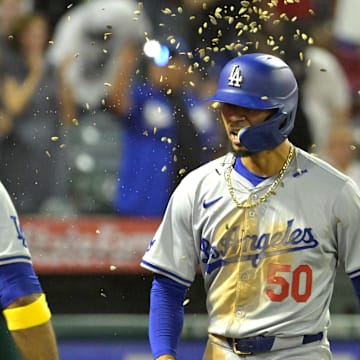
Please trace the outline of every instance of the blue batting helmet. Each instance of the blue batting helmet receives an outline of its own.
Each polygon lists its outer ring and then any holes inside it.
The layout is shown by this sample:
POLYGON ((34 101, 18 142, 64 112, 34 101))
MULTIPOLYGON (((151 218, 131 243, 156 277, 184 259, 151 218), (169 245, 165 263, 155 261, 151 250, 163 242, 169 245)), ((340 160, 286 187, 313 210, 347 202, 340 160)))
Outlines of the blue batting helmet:
POLYGON ((239 56, 229 61, 221 70, 217 89, 214 95, 213 95, 206 100, 232 104, 238 106, 253 109, 276 109, 275 113, 266 121, 261 124, 252 126, 244 129, 239 133, 240 142, 251 152, 257 152, 274 148, 285 140, 293 129, 298 101, 298 87, 297 82, 293 73, 289 66, 281 59, 272 55, 260 53, 252 53, 239 56))

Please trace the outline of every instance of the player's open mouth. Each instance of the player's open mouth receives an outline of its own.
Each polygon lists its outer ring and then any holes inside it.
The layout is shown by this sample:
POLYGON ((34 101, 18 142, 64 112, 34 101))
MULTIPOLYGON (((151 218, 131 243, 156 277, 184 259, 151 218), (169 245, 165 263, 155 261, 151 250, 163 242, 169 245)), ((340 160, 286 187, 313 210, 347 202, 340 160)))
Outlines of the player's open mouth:
POLYGON ((233 144, 240 145, 240 143, 238 135, 240 129, 231 129, 230 133, 229 131, 230 136, 230 140, 231 140, 233 144))

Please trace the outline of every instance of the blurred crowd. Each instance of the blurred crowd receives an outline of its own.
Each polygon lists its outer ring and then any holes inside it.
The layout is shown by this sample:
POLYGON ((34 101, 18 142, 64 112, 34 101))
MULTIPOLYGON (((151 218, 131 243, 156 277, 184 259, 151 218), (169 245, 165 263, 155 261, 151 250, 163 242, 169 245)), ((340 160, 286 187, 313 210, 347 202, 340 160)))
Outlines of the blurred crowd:
POLYGON ((360 5, 359 0, 274 0, 270 1, 174 0, 92 0, 71 2, 59 1, 50 7, 49 2, 29 0, 0 0, 0 178, 10 193, 20 214, 34 214, 63 216, 100 213, 124 216, 157 217, 161 215, 173 189, 185 174, 201 164, 226 152, 228 148, 216 110, 202 100, 213 91, 219 70, 229 58, 243 53, 255 51, 269 52, 284 58, 295 71, 301 91, 296 126, 290 138, 295 145, 325 158, 340 170, 351 175, 360 186, 360 166, 356 146, 360 139, 360 29, 356 23, 360 5))

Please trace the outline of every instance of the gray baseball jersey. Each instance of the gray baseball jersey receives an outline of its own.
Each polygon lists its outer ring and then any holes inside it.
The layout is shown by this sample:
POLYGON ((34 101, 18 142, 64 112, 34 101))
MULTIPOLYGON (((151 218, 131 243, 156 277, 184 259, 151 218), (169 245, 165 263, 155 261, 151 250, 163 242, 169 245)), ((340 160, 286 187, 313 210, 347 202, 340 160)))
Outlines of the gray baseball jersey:
POLYGON ((21 229, 19 222, 18 215, 12 202, 2 183, 0 183, 0 212, 1 216, 0 233, 0 266, 2 265, 21 262, 31 263, 31 258, 29 250, 26 243, 25 237, 21 229))
MULTIPOLYGON (((207 308, 209 315, 209 332, 229 337, 239 338, 260 335, 292 336, 317 333, 326 330, 329 324, 329 305, 332 294, 336 268, 341 261, 350 277, 360 276, 360 196, 358 188, 352 180, 318 158, 296 148, 295 155, 275 193, 254 208, 244 209, 238 208, 231 197, 225 175, 226 169, 234 163, 233 155, 229 154, 204 165, 187 175, 172 195, 162 221, 142 260, 142 266, 154 272, 162 274, 186 286, 191 285, 199 265, 204 279, 207 296, 207 308)), ((255 187, 239 174, 232 170, 231 177, 236 197, 239 201, 256 200, 267 191, 275 179, 267 179, 255 187)))

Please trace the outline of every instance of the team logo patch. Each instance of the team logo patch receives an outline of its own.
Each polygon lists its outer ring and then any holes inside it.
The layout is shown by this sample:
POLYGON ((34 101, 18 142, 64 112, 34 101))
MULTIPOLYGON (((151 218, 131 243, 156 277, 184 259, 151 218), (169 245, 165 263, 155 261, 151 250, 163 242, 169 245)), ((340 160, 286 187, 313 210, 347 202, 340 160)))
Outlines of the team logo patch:
POLYGON ((231 72, 228 78, 228 85, 233 87, 237 87, 240 88, 242 83, 243 79, 239 65, 233 65, 231 72))

